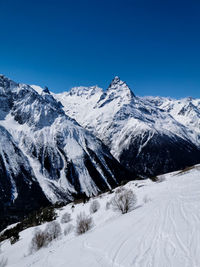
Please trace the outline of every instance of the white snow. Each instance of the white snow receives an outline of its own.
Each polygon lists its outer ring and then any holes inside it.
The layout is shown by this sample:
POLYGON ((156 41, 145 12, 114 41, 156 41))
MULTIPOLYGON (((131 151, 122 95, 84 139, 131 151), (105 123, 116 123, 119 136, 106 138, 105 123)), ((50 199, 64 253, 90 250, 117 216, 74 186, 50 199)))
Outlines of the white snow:
POLYGON ((63 104, 65 113, 69 116, 75 119, 78 123, 91 132, 101 140, 109 147, 112 154, 116 159, 120 159, 120 154, 128 147, 133 139, 146 133, 149 135, 149 139, 140 148, 140 152, 155 133, 167 135, 171 137, 176 136, 184 139, 189 140, 198 146, 200 145, 200 100, 194 100, 189 98, 178 100, 173 100, 169 98, 154 97, 135 97, 127 84, 119 79, 119 77, 115 77, 106 91, 104 91, 100 88, 96 87, 80 87, 72 88, 70 92, 66 92, 52 95, 63 104), (186 110, 184 115, 179 114, 182 108, 186 110))
MULTIPOLYGON (((13 140, 25 156, 33 170, 34 174, 47 198, 52 202, 62 200, 64 195, 71 199, 71 193, 76 193, 74 186, 66 178, 66 159, 57 147, 57 141, 62 139, 63 145, 63 150, 67 158, 68 162, 73 162, 73 164, 78 171, 78 179, 80 183, 80 190, 89 195, 98 193, 98 189, 88 171, 84 161, 84 155, 89 155, 88 148, 94 152, 112 175, 106 162, 105 163, 101 142, 84 129, 75 121, 64 114, 64 112, 52 95, 44 92, 41 87, 32 85, 32 87, 21 84, 5 89, 15 91, 19 94, 23 87, 27 97, 16 98, 15 105, 17 106, 17 110, 25 120, 24 124, 16 121, 11 110, 0 113, 0 123, 12 136, 13 140), (57 170, 60 166, 60 177, 52 177, 43 166, 42 160, 39 161, 37 157, 32 155, 32 147, 38 150, 38 155, 40 149, 49 150, 49 155, 52 155, 51 161, 53 165, 57 164, 57 170), (30 102, 30 97, 33 97, 30 102)), ((11 153, 10 161, 12 160, 11 168, 16 172, 20 170, 14 153, 11 153)), ((99 87, 92 87, 87 90, 87 94, 93 96, 101 90, 99 87)), ((17 197, 17 191, 14 182, 11 181, 13 185, 13 202, 17 197)), ((103 171, 97 166, 99 173, 108 185, 107 178, 103 175, 103 171)), ((78 94, 79 90, 84 90, 84 88, 74 88, 73 93, 78 94)), ((3 145, 3 148, 8 150, 6 141, 3 145)), ((4 137, 0 135, 0 140, 4 137)), ((94 161, 94 166, 98 164, 94 161)))
POLYGON ((189 97, 187 98, 179 99, 175 99, 160 97, 144 97, 143 99, 150 102, 155 104, 155 105, 171 115, 175 120, 186 127, 187 127, 188 131, 190 135, 193 139, 196 144, 199 145, 200 143, 200 99, 194 99, 189 97))
POLYGON ((36 85, 30 85, 38 94, 42 94, 43 90, 40 86, 36 85))
MULTIPOLYGON (((177 172, 163 175, 159 178, 163 181, 159 183, 154 183, 149 180, 141 181, 134 181, 127 184, 126 188, 132 188, 136 194, 138 200, 136 208, 132 211, 124 215, 115 212, 110 209, 106 210, 106 203, 114 194, 103 194, 97 198, 101 206, 99 210, 93 216, 95 226, 87 233, 77 237, 73 232, 50 244, 49 246, 29 255, 29 247, 33 233, 35 228, 30 228, 20 233, 20 240, 12 246, 8 241, 4 241, 2 245, 2 253, 0 257, 8 258, 8 267, 26 267, 30 266, 35 267, 75 267, 79 266, 86 267, 97 267, 101 266, 106 267, 126 267, 130 266, 139 267, 170 267, 200 267, 200 212, 200 164, 189 171, 177 172)), ((75 221, 77 214, 81 211, 85 211, 88 215, 91 199, 88 204, 77 204, 73 213, 70 204, 58 211, 58 216, 57 221, 60 222, 62 214, 70 211, 72 218, 71 224, 75 225, 75 221)), ((67 224, 61 224, 63 231, 67 224)), ((40 226, 44 230, 45 225, 40 226)))

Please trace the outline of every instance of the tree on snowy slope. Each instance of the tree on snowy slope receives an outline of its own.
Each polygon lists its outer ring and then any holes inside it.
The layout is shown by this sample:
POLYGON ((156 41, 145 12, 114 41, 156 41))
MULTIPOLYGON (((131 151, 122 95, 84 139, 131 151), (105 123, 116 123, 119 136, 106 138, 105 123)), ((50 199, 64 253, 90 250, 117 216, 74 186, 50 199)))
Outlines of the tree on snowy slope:
POLYGON ((122 188, 122 189, 116 191, 116 192, 113 198, 111 199, 111 203, 113 210, 118 211, 119 211, 123 214, 124 214, 132 210, 134 207, 137 201, 136 197, 132 190, 130 189, 126 189, 122 188))

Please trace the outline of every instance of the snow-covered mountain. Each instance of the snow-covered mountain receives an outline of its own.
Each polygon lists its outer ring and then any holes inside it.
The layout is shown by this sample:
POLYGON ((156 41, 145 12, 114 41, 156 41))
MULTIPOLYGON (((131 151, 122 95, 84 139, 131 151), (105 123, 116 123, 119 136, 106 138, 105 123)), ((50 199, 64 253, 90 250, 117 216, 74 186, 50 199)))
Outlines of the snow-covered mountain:
POLYGON ((82 194, 93 195, 117 185, 122 180, 131 179, 130 175, 109 152, 109 150, 102 142, 89 132, 81 127, 77 122, 66 115, 62 107, 61 103, 55 100, 47 88, 41 92, 28 85, 15 83, 2 75, 0 77, 0 185, 0 202, 1 212, 0 217, 2 221, 6 221, 5 216, 12 219, 12 216, 17 216, 51 202, 55 202, 61 200, 70 200, 74 197, 82 194))
POLYGON ((200 113, 199 109, 200 105, 200 100, 182 99, 184 100, 172 100, 167 98, 151 97, 142 98, 136 97, 125 82, 121 81, 119 77, 115 77, 106 91, 96 87, 78 87, 74 88, 69 92, 60 93, 53 96, 63 104, 65 113, 70 116, 104 142, 110 149, 112 155, 122 163, 125 167, 135 171, 138 175, 151 176, 179 169, 200 162, 200 113))
POLYGON ((105 92, 97 86, 87 87, 76 87, 67 92, 56 94, 50 93, 48 89, 33 85, 19 84, 0 74, 0 193, 0 202, 1 212, 0 217, 5 223, 7 217, 14 220, 19 215, 23 214, 21 207, 25 205, 25 212, 61 200, 72 200, 74 196, 93 195, 117 185, 120 181, 132 179, 138 176, 152 176, 183 168, 200 162, 200 100, 191 99, 175 100, 167 98, 136 97, 125 82, 121 81, 119 77, 115 77, 105 92))
POLYGON ((167 112, 175 119, 180 123, 187 127, 188 130, 192 136, 195 141, 195 142, 198 146, 200 143, 200 99, 194 99, 190 97, 178 100, 169 98, 158 97, 152 98, 154 97, 146 97, 144 98, 154 104, 161 109, 165 110, 167 112))

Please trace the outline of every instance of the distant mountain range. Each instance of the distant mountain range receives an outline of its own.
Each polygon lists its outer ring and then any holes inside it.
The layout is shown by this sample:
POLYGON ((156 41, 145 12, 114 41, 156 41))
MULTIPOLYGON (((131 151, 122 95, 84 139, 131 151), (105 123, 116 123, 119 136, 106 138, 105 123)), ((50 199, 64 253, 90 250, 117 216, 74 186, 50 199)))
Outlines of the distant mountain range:
POLYGON ((29 212, 43 206, 63 200, 68 201, 84 195, 94 195, 118 185, 121 181, 134 179, 139 176, 144 177, 151 176, 179 169, 200 162, 200 100, 190 98, 179 100, 175 100, 167 98, 151 97, 140 98, 135 96, 126 83, 115 77, 106 91, 96 86, 90 87, 79 87, 73 88, 68 92, 57 94, 51 93, 47 88, 43 89, 33 85, 19 84, 0 74, 0 223, 5 224, 15 221, 29 212))
POLYGON ((53 96, 63 104, 65 113, 76 120, 81 125, 100 139, 104 144, 108 146, 112 154, 122 165, 140 176, 153 176, 182 168, 200 162, 200 99, 195 99, 189 98, 178 100, 160 97, 136 97, 125 82, 121 81, 119 77, 115 77, 106 91, 98 87, 80 87, 72 88, 71 91, 53 95, 53 96))

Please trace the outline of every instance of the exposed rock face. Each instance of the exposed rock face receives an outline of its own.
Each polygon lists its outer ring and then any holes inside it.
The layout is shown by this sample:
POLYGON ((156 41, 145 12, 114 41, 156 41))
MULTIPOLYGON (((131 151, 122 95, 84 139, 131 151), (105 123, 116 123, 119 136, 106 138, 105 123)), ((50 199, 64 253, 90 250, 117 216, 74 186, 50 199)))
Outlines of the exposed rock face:
POLYGON ((115 77, 106 91, 98 90, 98 92, 91 97, 84 92, 90 91, 84 87, 79 88, 79 94, 73 97, 71 96, 71 92, 55 95, 55 97, 63 104, 66 114, 74 118, 84 127, 89 130, 106 144, 115 158, 119 160, 125 167, 141 176, 152 176, 171 171, 200 162, 200 100, 185 99, 181 100, 172 100, 167 98, 151 97, 140 98, 135 96, 126 83, 121 81, 119 77, 115 77), (88 105, 89 112, 83 115, 82 114, 88 105))
POLYGON ((42 206, 59 201, 71 201, 75 196, 86 195, 95 195, 118 184, 123 180, 129 180, 138 176, 143 177, 152 176, 186 167, 200 162, 200 100, 190 98, 179 100, 156 97, 136 97, 127 84, 118 77, 114 78, 106 91, 96 86, 88 87, 75 87, 69 92, 58 94, 51 93, 48 88, 43 89, 37 86, 31 86, 24 84, 19 84, 0 75, 0 209, 0 217, 2 222, 7 223, 15 221, 29 212, 42 206))
POLYGON ((0 80, 0 184, 0 196, 1 218, 9 217, 10 221, 14 220, 35 209, 60 200, 72 200, 75 196, 80 194, 93 195, 117 185, 122 180, 131 179, 130 173, 110 154, 109 150, 100 140, 83 128, 73 119, 67 116, 64 111, 61 103, 54 99, 49 90, 45 89, 39 94, 30 86, 23 84, 18 84, 1 75, 0 80))
POLYGON ((0 226, 0 231, 8 223, 12 222, 17 220, 25 214, 30 212, 41 207, 49 204, 48 200, 44 194, 35 176, 27 158, 19 148, 15 142, 12 137, 4 127, 0 126, 0 226))

